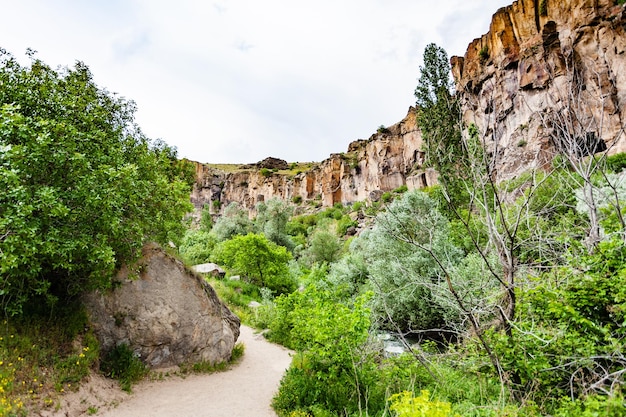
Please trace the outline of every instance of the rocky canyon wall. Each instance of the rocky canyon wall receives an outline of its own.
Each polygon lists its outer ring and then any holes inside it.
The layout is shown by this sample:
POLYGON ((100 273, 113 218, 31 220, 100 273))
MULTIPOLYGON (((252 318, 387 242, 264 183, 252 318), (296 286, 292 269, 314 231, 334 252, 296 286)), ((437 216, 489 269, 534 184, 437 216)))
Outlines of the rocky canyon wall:
POLYGON ((451 61, 458 94, 461 100, 465 122, 477 125, 496 163, 495 169, 499 179, 512 178, 522 171, 543 165, 551 160, 558 130, 568 130, 572 137, 582 136, 602 139, 610 153, 626 152, 626 138, 624 134, 624 118, 626 114, 626 23, 624 6, 615 5, 615 0, 518 0, 494 13, 488 33, 470 43, 464 57, 453 57, 451 61), (567 123, 561 119, 566 113, 568 118, 567 123))
POLYGON ((382 193, 405 185, 410 189, 431 185, 437 180, 434 171, 422 169, 423 155, 421 151, 421 134, 416 123, 415 108, 410 108, 405 118, 395 125, 380 130, 366 140, 358 140, 350 143, 347 152, 334 154, 309 170, 295 174, 283 174, 251 167, 243 167, 235 172, 227 172, 197 163, 197 182, 192 195, 192 201, 198 209, 206 204, 224 207, 231 202, 238 202, 251 211, 257 203, 274 197, 289 201, 313 201, 324 207, 332 206, 336 203, 349 204, 353 202, 379 198, 382 193))
MULTIPOLYGON (((488 33, 470 42, 464 57, 452 57, 451 64, 465 124, 475 124, 492 158, 495 177, 499 180, 513 178, 527 169, 547 167, 555 154, 560 134, 569 134, 575 141, 592 139, 605 146, 610 154, 626 151, 626 136, 624 126, 626 115, 626 5, 616 5, 616 0, 518 0, 494 13, 488 33), (567 116, 569 125, 557 125, 567 116)), ((317 205, 329 206, 379 198, 382 193, 405 185, 410 189, 433 185, 437 174, 423 168, 422 138, 416 123, 415 108, 410 108, 406 117, 397 124, 379 131, 366 140, 357 140, 349 145, 347 152, 333 155, 309 170, 296 174, 263 173, 257 168, 240 169, 235 172, 225 172, 197 163, 198 181, 191 198, 198 209, 207 203, 216 208, 235 201, 252 210, 257 202, 276 197, 289 201, 315 201, 317 205)))

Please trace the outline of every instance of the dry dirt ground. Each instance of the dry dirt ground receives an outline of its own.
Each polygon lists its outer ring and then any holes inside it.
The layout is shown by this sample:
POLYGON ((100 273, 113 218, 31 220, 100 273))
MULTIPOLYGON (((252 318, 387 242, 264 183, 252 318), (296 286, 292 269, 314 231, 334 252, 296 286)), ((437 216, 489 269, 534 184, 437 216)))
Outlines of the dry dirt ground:
POLYGON ((256 334, 248 327, 242 326, 239 341, 246 345, 242 361, 226 372, 202 375, 176 376, 169 376, 159 381, 145 381, 133 387, 133 391, 130 395, 119 389, 117 382, 95 375, 75 393, 70 393, 61 399, 61 408, 57 411, 40 414, 47 417, 65 416, 70 417, 93 415, 104 417, 165 417, 176 416, 199 417, 276 417, 270 406, 271 400, 277 390, 281 378, 291 361, 291 353, 283 347, 270 343, 261 335, 256 334))

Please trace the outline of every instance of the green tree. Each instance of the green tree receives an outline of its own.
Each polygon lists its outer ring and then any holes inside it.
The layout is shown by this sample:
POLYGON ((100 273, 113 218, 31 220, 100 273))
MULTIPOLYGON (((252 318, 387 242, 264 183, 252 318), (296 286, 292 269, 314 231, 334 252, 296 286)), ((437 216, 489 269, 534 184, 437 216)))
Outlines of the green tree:
POLYGON ((461 136, 460 109, 457 98, 453 94, 453 83, 451 77, 450 65, 446 51, 432 42, 424 49, 424 65, 420 67, 420 75, 415 92, 417 112, 417 121, 424 141, 425 161, 427 165, 436 169, 439 175, 439 181, 446 185, 449 198, 456 202, 461 201, 465 193, 462 187, 458 182, 458 178, 463 176, 463 171, 458 163, 463 151, 461 136))
POLYGON ((338 237, 329 231, 321 230, 314 233, 310 240, 309 246, 307 250, 307 255, 311 263, 322 262, 332 263, 338 260, 342 245, 338 237))
POLYGON ((288 234, 287 229, 287 225, 293 213, 293 208, 287 203, 277 198, 272 198, 267 203, 261 202, 256 205, 257 215, 255 223, 258 232, 262 233, 271 241, 279 245, 284 246, 291 251, 295 246, 288 234))
POLYGON ((114 272, 122 263, 134 261, 145 241, 176 242, 184 230, 182 216, 190 210, 188 170, 176 160, 176 151, 162 142, 151 143, 134 122, 135 104, 97 87, 87 66, 80 62, 70 69, 53 70, 41 61, 33 58, 30 67, 23 67, 9 54, 0 49, 0 186, 4 190, 0 195, 0 301, 4 314, 19 314, 28 302, 43 298, 52 304, 60 297, 67 297, 95 287, 107 287, 114 272))
POLYGON ((451 243, 448 221, 438 210, 434 201, 421 191, 410 191, 392 202, 386 211, 378 215, 373 229, 362 235, 364 256, 368 268, 370 279, 376 294, 373 300, 373 311, 385 325, 395 330, 397 326, 404 331, 411 329, 420 330, 446 327, 445 319, 453 310, 446 308, 451 302, 442 302, 437 296, 449 300, 452 296, 447 290, 446 275, 443 268, 448 269, 461 260, 461 251, 451 243))
POLYGON ((223 214, 216 221, 212 229, 212 232, 219 241, 224 241, 238 235, 244 235, 253 231, 253 223, 249 218, 248 211, 244 209, 236 202, 231 202, 224 210, 223 214))
POLYGON ((275 294, 289 293, 295 289, 295 281, 289 271, 288 263, 292 258, 291 254, 283 247, 275 244, 262 235, 250 233, 244 236, 239 235, 218 245, 213 254, 214 261, 227 268, 234 273, 242 275, 254 284, 268 288, 275 294))

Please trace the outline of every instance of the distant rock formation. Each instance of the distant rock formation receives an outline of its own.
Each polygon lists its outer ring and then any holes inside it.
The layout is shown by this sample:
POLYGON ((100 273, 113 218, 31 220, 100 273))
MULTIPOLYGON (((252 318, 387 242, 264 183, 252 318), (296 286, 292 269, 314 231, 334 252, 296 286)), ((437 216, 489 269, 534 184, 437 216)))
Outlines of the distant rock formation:
POLYGON ((471 42, 464 57, 453 57, 451 61, 457 91, 461 99, 465 123, 475 123, 489 140, 490 151, 498 154, 496 170, 499 179, 511 178, 532 167, 540 167, 550 161, 553 154, 552 132, 549 120, 549 112, 567 105, 568 99, 588 101, 587 112, 582 118, 592 116, 601 121, 601 127, 589 127, 588 135, 600 137, 612 153, 626 152, 626 137, 623 132, 626 115, 626 18, 624 6, 615 6, 615 0, 519 0, 498 10, 493 16, 489 32, 471 42), (572 88, 568 84, 574 77, 577 84, 572 88))
POLYGON ((272 170, 276 169, 277 170, 284 170, 289 168, 289 164, 284 160, 272 157, 268 157, 261 161, 254 164, 243 165, 239 168, 244 169, 263 169, 263 168, 272 170))
POLYGON ((360 140, 350 143, 347 152, 334 154, 311 169, 294 175, 285 175, 280 173, 262 174, 259 169, 264 161, 253 166, 243 166, 239 172, 229 173, 215 169, 203 164, 197 163, 197 183, 190 198, 198 210, 205 205, 224 207, 231 202, 238 202, 251 211, 257 203, 274 197, 289 201, 313 202, 324 207, 332 206, 336 203, 346 204, 366 200, 405 185, 410 189, 425 187, 436 183, 436 172, 422 168, 423 158, 421 133, 417 126, 415 109, 411 107, 403 120, 392 126, 380 129, 367 140, 360 140), (216 200, 221 204, 213 204, 216 200))
POLYGON ((240 320, 218 298, 213 288, 200 277, 190 271, 180 262, 155 245, 149 245, 144 248, 142 257, 135 273, 125 267, 118 273, 117 280, 120 284, 111 291, 97 291, 86 295, 84 300, 96 335, 104 353, 125 342, 145 364, 152 368, 161 368, 175 366, 185 363, 208 362, 215 364, 229 359, 239 334, 240 320))

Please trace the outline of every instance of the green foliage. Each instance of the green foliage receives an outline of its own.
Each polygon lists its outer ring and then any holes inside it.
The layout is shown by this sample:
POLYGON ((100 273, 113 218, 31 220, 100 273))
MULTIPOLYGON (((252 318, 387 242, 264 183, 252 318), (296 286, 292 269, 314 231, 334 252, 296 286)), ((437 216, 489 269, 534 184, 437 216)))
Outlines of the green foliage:
POLYGON ((298 195, 292 198, 292 202, 295 204, 301 204, 303 200, 302 196, 298 195))
POLYGON ((547 16, 548 12, 547 5, 547 0, 541 0, 539 7, 539 14, 542 16, 547 16))
POLYGON ((268 177, 272 175, 272 171, 267 168, 261 168, 260 171, 259 171, 262 176, 267 178, 268 177))
POLYGON ((100 368, 105 375, 119 380, 121 388, 129 393, 133 384, 141 380, 148 372, 147 368, 134 353, 127 344, 119 344, 105 355, 101 363, 100 368))
POLYGON ((188 264, 195 265, 209 262, 213 250, 217 244, 217 239, 214 234, 201 230, 188 230, 185 234, 179 246, 179 252, 181 256, 188 264))
POLYGON ((290 219, 286 226, 286 232, 291 236, 296 236, 299 234, 303 234, 306 238, 313 229, 314 229, 318 222, 318 217, 312 213, 308 215, 302 215, 294 217, 290 219))
POLYGON ((350 216, 344 215, 337 223, 336 230, 337 228, 337 234, 340 236, 345 236, 349 228, 358 226, 358 221, 354 220, 351 219, 350 216))
POLYGON ((398 194, 402 194, 408 191, 408 186, 405 184, 404 184, 399 187, 393 190, 394 193, 398 194))
POLYGON ((223 214, 216 221, 212 229, 212 232, 216 237, 219 242, 224 241, 238 235, 244 235, 253 231, 253 224, 248 215, 248 211, 240 207, 238 203, 232 201, 224 210, 223 214))
POLYGON ((624 168, 626 168, 626 153, 622 152, 614 155, 607 156, 606 161, 606 165, 607 169, 615 173, 619 173, 623 171, 624 168))
POLYGON ((331 263, 339 259, 339 255, 342 247, 340 240, 332 233, 324 230, 319 230, 310 238, 310 244, 307 250, 308 259, 310 263, 323 262, 331 263))
POLYGON ((625 334, 623 327, 626 317, 626 276, 624 267, 626 258, 626 247, 622 241, 605 241, 599 245, 595 254, 579 257, 575 265, 543 275, 535 285, 519 295, 521 317, 513 330, 511 341, 498 334, 494 334, 494 345, 507 369, 515 369, 520 378, 519 385, 529 395, 536 395, 538 399, 549 391, 553 400, 562 396, 580 395, 591 388, 611 390, 610 386, 623 381, 617 374, 626 364, 626 359, 617 347, 622 345, 625 334), (574 377, 577 383, 571 384, 574 377))
POLYGON ((435 168, 439 174, 439 182, 443 183, 455 205, 462 201, 466 191, 458 180, 467 175, 461 164, 461 156, 465 153, 462 145, 460 123, 460 108, 456 97, 452 95, 453 85, 451 78, 450 65, 446 51, 434 44, 429 44, 424 50, 424 64, 420 69, 420 75, 415 92, 418 124, 424 140, 425 162, 428 166, 435 168))
POLYGON ((176 242, 183 231, 182 217, 192 208, 189 202, 189 182, 187 165, 177 162, 175 150, 158 141, 150 142, 134 122, 135 104, 96 86, 88 68, 80 62, 70 69, 54 70, 39 60, 33 58, 30 67, 23 67, 11 56, 0 50, 0 186, 4 191, 0 196, 0 302, 4 315, 20 314, 25 303, 35 298, 52 305, 60 297, 68 297, 92 288, 107 288, 115 269, 125 262, 134 261, 145 241, 176 242))
POLYGON ((479 59, 481 63, 485 63, 489 58, 489 50, 488 46, 484 46, 484 47, 480 49, 479 54, 479 59))
POLYGON ((295 246, 289 237, 287 232, 288 230, 287 225, 293 212, 293 207, 279 199, 274 198, 265 203, 258 203, 256 207, 257 215, 255 222, 255 226, 258 232, 263 234, 271 241, 278 245, 286 247, 288 250, 292 250, 295 246))
POLYGON ((419 396, 414 397, 412 393, 405 391, 401 393, 395 394, 390 397, 390 410, 394 412, 397 417, 420 417, 424 416, 433 417, 451 417, 460 415, 452 413, 452 408, 450 403, 440 401, 432 399, 428 390, 422 390, 419 396))
POLYGON ((392 321, 404 329, 420 329, 441 328, 445 326, 444 318, 447 314, 446 308, 433 297, 433 290, 440 286, 446 287, 444 275, 435 257, 439 259, 448 267, 460 259, 461 252, 451 244, 448 222, 439 212, 434 201, 421 191, 412 191, 404 194, 402 198, 395 200, 386 211, 377 216, 374 228, 362 235, 364 257, 368 266, 371 281, 376 294, 373 300, 373 311, 385 323, 392 321))
POLYGON ((377 129, 377 133, 382 134, 388 134, 390 132, 388 128, 385 125, 381 124, 377 129))
POLYGON ((265 236, 251 233, 244 236, 240 235, 219 244, 215 249, 213 255, 213 260, 227 268, 233 273, 243 275, 253 284, 269 288, 276 295, 293 291, 296 286, 295 281, 290 274, 288 263, 292 258, 289 252, 285 248, 267 240, 265 236))
POLYGON ((210 206, 206 205, 205 204, 201 212, 201 216, 199 224, 199 229, 202 231, 206 232, 210 232, 213 226, 213 219, 212 219, 210 206))
POLYGON ((359 397, 365 405, 363 394, 358 391, 359 380, 368 370, 361 367, 358 360, 358 351, 367 339, 369 327, 369 313, 365 306, 366 297, 358 298, 352 306, 335 302, 332 292, 318 290, 313 286, 309 286, 303 291, 280 297, 276 300, 277 318, 270 328, 272 340, 278 340, 298 351, 291 366, 283 378, 279 391, 273 402, 274 408, 280 413, 285 413, 295 410, 309 410, 316 408, 334 413, 351 412, 357 411, 359 397))
POLYGON ((556 417, 618 417, 626 415, 626 405, 625 400, 621 394, 607 396, 603 395, 591 395, 585 398, 574 401, 567 399, 562 401, 559 408, 552 414, 556 417))

